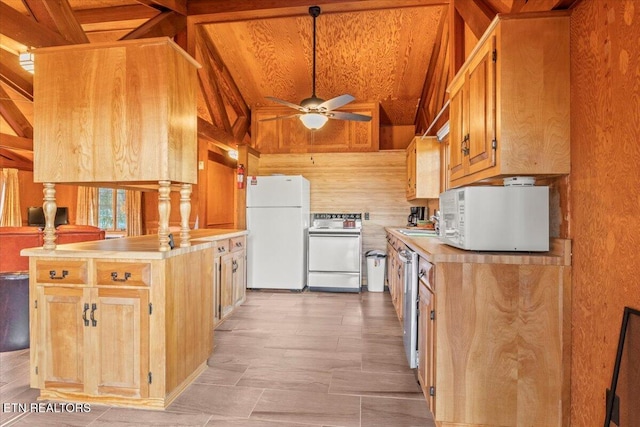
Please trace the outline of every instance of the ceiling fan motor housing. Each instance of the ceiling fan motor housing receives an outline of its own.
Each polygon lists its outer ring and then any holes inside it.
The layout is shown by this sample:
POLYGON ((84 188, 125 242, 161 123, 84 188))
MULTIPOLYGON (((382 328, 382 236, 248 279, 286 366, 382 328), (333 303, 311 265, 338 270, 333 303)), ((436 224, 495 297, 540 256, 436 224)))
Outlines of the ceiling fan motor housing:
POLYGON ((316 108, 326 100, 324 100, 315 96, 312 96, 301 101, 300 105, 305 108, 313 110, 314 109, 318 109, 316 108))

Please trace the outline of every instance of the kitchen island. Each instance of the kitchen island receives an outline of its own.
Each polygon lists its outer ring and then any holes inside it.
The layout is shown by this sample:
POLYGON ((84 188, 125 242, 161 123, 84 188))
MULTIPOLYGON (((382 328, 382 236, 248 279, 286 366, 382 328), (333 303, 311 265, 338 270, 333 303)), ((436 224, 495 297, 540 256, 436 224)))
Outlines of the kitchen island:
POLYGON ((438 426, 482 426, 569 425, 570 381, 570 357, 571 261, 569 240, 552 239, 550 252, 541 253, 464 251, 441 243, 437 237, 404 236, 397 229, 387 228, 389 262, 388 281, 393 300, 402 315, 398 278, 403 276, 402 264, 395 261, 394 251, 406 248, 418 253, 419 298, 418 341, 418 376, 428 403, 438 426))
POLYGON ((42 248, 23 249, 20 254, 29 256, 30 340, 30 387, 40 389, 40 399, 93 403, 164 410, 204 369, 213 348, 214 262, 218 241, 228 245, 229 239, 244 237, 246 230, 191 230, 190 246, 180 246, 180 237, 176 238, 174 249, 166 251, 160 249, 155 235, 96 241, 56 246, 55 251, 42 248))

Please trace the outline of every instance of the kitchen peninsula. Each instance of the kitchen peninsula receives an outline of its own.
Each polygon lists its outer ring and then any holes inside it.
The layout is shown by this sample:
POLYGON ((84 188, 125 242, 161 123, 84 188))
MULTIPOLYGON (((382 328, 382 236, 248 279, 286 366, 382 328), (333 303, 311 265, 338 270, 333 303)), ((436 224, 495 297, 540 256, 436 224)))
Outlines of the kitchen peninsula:
POLYGON ((571 271, 570 240, 552 239, 550 252, 541 253, 491 252, 465 251, 442 244, 437 237, 407 237, 394 228, 386 228, 391 265, 387 274, 390 290, 399 317, 403 317, 401 295, 397 288, 402 285, 403 263, 393 263, 394 252, 405 249, 417 252, 419 285, 418 354, 418 376, 436 423, 441 427, 457 425, 569 425, 571 271))
MULTIPOLYGON (((158 247, 158 238, 154 235, 60 245, 53 251, 42 248, 24 249, 21 254, 29 257, 30 291, 30 305, 31 387, 40 389, 40 399, 72 401, 154 409, 164 409, 203 371, 213 348, 213 309, 219 290, 215 285, 214 257, 218 245, 228 246, 229 239, 245 239, 246 230, 191 230, 190 246, 182 247, 178 236, 174 249, 165 252, 158 247)), ((239 302, 244 300, 243 286, 239 302)))

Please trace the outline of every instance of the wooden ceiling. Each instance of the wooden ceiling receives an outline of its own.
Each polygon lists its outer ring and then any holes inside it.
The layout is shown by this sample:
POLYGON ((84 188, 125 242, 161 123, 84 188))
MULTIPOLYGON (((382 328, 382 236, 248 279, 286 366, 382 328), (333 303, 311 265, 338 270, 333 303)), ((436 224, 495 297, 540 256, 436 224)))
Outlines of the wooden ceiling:
POLYGON ((215 144, 227 147, 250 142, 250 112, 252 108, 273 104, 264 97, 273 96, 297 104, 312 93, 312 19, 307 12, 310 5, 321 5, 322 13, 317 19, 317 55, 316 94, 325 100, 348 92, 359 102, 380 103, 381 125, 392 126, 414 125, 418 134, 427 129, 446 102, 446 85, 496 13, 537 11, 571 7, 575 0, 335 0, 0 0, 0 167, 25 167, 31 161, 33 111, 33 76, 19 67, 18 53, 41 47, 162 36, 172 37, 204 66, 200 71, 199 134, 215 144))

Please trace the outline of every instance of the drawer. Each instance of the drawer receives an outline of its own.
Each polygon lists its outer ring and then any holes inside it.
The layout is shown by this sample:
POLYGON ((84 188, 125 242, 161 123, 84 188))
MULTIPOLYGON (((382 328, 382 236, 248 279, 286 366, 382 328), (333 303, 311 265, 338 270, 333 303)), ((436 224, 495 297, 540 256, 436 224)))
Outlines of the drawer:
POLYGON ((96 264, 97 275, 96 282, 98 286, 150 286, 151 282, 151 267, 149 263, 98 261, 96 264))
POLYGON ((87 273, 88 269, 86 261, 70 260, 36 260, 36 282, 40 284, 42 283, 63 284, 77 284, 82 285, 88 283, 88 277, 87 273))
POLYGON ((229 253, 230 249, 230 242, 227 238, 223 240, 217 240, 216 242, 216 246, 215 255, 217 256, 221 256, 226 254, 229 253))
POLYGON ((231 252, 237 252, 242 250, 246 248, 245 247, 246 241, 244 236, 240 236, 242 237, 238 237, 230 239, 229 247, 231 252))
POLYGON ((425 259, 420 257, 418 264, 418 273, 419 281, 425 285, 430 288, 431 291, 435 291, 434 283, 435 275, 435 269, 434 265, 425 259))

